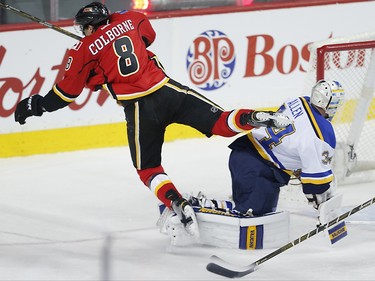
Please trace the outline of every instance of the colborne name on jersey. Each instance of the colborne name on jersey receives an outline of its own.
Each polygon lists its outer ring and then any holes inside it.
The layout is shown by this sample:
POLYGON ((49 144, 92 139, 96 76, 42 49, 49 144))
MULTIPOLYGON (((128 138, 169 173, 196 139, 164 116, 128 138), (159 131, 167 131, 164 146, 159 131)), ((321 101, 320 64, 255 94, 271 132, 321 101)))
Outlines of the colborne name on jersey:
MULTIPOLYGON (((130 30, 134 30, 134 27, 131 20, 126 20, 119 24, 118 24, 105 32, 105 35, 102 35, 91 44, 89 45, 89 49, 92 54, 95 55, 107 45, 114 40, 130 30)), ((105 26, 102 28, 104 29, 107 27, 105 26)))

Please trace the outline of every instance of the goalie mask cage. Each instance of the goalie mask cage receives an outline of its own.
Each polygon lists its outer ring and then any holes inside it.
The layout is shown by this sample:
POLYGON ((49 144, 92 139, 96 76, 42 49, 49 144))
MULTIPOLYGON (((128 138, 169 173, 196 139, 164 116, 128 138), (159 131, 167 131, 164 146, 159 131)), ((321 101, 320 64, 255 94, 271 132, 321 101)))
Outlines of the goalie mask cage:
POLYGON ((355 182, 367 180, 373 180, 375 173, 375 147, 373 141, 375 138, 375 101, 374 96, 375 84, 375 33, 367 32, 350 37, 334 38, 319 42, 310 45, 310 55, 309 66, 306 77, 304 93, 310 93, 313 86, 319 79, 335 80, 339 81, 342 85, 346 94, 344 103, 337 112, 332 121, 336 133, 337 145, 334 158, 333 168, 337 181, 342 182, 355 182), (357 157, 356 161, 353 161, 354 152, 357 157))

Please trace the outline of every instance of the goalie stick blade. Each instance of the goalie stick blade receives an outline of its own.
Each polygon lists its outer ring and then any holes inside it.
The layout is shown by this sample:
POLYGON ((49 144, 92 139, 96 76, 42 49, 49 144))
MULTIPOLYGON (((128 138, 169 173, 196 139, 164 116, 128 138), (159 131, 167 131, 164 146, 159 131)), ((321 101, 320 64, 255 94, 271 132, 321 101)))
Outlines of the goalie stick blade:
POLYGON ((253 272, 257 269, 257 265, 254 263, 248 266, 240 268, 234 268, 235 266, 231 264, 224 261, 218 257, 214 255, 210 257, 211 261, 207 266, 206 269, 211 272, 225 277, 232 278, 240 278, 253 272))

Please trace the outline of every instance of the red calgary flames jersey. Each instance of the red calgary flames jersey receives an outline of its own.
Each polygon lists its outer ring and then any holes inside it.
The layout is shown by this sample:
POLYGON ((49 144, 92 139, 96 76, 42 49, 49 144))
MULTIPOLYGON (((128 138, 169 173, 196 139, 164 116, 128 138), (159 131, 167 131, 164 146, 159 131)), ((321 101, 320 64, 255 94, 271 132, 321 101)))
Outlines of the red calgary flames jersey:
POLYGON ((155 91, 165 84, 168 80, 162 69, 158 66, 152 58, 153 54, 146 49, 154 40, 156 35, 154 30, 146 16, 142 13, 131 11, 115 12, 110 17, 109 24, 102 26, 91 35, 84 38, 79 42, 70 50, 64 78, 54 88, 55 93, 68 102, 73 101, 82 91, 86 84, 91 88, 97 86, 101 86, 108 90, 115 99, 120 100, 129 100, 147 95, 155 91))

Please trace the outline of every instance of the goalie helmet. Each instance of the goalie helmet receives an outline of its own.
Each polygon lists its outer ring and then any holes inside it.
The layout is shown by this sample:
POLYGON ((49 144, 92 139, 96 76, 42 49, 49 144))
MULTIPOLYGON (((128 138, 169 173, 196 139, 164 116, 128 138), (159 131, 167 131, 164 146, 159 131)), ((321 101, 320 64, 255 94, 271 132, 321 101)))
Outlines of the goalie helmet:
POLYGON ((93 2, 81 8, 77 13, 75 17, 75 24, 81 26, 81 30, 84 30, 88 25, 92 25, 95 29, 99 26, 105 23, 105 22, 109 17, 109 11, 105 5, 99 2, 93 2))
POLYGON ((315 106, 324 109, 328 119, 331 121, 338 109, 342 105, 345 94, 344 90, 339 82, 335 81, 323 80, 319 80, 312 89, 311 97, 310 102, 315 106))

